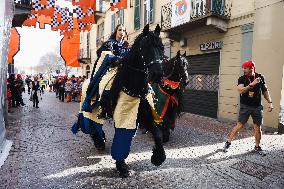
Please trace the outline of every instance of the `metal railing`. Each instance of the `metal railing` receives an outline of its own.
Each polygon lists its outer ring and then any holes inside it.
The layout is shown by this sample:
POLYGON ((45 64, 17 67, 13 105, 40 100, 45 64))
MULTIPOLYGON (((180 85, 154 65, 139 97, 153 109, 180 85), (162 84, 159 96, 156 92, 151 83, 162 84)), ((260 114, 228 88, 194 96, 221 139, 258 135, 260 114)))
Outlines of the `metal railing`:
POLYGON ((14 0, 15 4, 18 4, 28 6, 32 6, 32 1, 34 0, 14 0))
MULTIPOLYGON (((188 22, 193 22, 198 19, 204 17, 211 15, 217 16, 224 19, 229 19, 231 15, 231 10, 232 4, 230 0, 191 0, 190 21, 188 22)), ((172 9, 172 3, 170 2, 162 6, 161 11, 161 25, 163 30, 166 29, 170 29, 172 24, 171 25, 172 9)))
POLYGON ((80 49, 79 56, 80 59, 90 59, 91 58, 90 53, 90 49, 89 51, 86 49, 80 49))

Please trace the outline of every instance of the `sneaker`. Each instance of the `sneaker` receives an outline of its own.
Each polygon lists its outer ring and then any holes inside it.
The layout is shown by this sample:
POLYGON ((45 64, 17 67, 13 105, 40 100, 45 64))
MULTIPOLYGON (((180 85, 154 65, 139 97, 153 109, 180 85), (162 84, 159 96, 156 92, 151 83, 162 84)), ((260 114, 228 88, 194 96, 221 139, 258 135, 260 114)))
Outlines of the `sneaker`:
POLYGON ((116 169, 118 170, 121 177, 125 178, 129 176, 129 168, 127 164, 126 164, 124 160, 120 161, 116 161, 116 169))
POLYGON ((259 146, 255 146, 254 150, 255 152, 259 152, 263 151, 261 147, 259 146))
POLYGON ((229 147, 230 147, 231 143, 230 144, 227 140, 223 148, 224 153, 225 151, 226 153, 229 147))
POLYGON ((262 156, 266 156, 265 150, 264 152, 260 146, 255 146, 254 151, 260 155, 262 156))

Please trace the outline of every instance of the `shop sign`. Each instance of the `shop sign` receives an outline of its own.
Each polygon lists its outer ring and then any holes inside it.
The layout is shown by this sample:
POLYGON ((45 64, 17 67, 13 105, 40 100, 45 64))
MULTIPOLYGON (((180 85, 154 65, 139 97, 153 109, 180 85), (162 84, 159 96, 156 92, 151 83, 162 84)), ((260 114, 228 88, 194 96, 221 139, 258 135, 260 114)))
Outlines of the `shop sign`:
POLYGON ((172 3, 172 12, 171 23, 171 27, 177 27, 175 26, 181 25, 190 21, 190 15, 191 5, 191 1, 189 0, 173 0, 172 3))
POLYGON ((203 51, 209 50, 220 49, 223 47, 223 41, 214 41, 210 42, 204 43, 200 45, 200 50, 203 51))

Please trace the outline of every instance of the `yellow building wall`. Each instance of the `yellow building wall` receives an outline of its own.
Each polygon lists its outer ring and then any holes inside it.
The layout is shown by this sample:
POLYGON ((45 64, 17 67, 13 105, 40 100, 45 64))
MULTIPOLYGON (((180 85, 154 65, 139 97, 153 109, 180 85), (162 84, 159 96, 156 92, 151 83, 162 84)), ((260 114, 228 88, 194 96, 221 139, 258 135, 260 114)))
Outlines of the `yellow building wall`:
POLYGON ((255 5, 255 0, 226 0, 229 1, 227 2, 232 4, 231 15, 231 19, 235 18, 236 17, 240 17, 241 15, 245 15, 249 13, 250 12, 254 11, 255 5))
POLYGON ((220 63, 219 82, 218 115, 218 119, 225 119, 236 120, 237 116, 239 95, 236 89, 237 83, 238 78, 240 73, 240 60, 241 56, 240 53, 242 36, 241 32, 240 27, 231 28, 225 33, 220 33, 216 29, 206 26, 208 27, 204 27, 184 33, 185 38, 187 38, 187 47, 182 48, 179 46, 179 42, 174 42, 172 48, 172 58, 178 50, 185 51, 188 53, 186 54, 194 55, 208 53, 213 51, 208 51, 206 52, 200 51, 200 44, 207 42, 214 41, 223 41, 223 47, 220 51, 220 63))
POLYGON ((284 2, 280 0, 277 1, 275 0, 268 1, 256 0, 256 8, 254 28, 253 41, 253 59, 256 61, 257 71, 264 74, 266 79, 266 82, 270 91, 274 107, 273 113, 267 113, 267 104, 268 103, 264 102, 264 125, 269 127, 278 128, 280 106, 281 100, 282 78, 283 78, 284 52, 283 44, 284 40, 284 26, 283 22, 284 18, 284 2))

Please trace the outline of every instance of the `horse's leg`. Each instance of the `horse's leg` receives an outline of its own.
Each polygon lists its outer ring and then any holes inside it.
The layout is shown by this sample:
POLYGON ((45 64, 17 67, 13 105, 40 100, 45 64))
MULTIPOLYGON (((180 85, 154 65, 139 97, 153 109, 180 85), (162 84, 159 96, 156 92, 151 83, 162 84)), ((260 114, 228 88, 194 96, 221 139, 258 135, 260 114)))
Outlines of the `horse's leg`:
POLYGON ((154 123, 153 117, 152 113, 151 108, 147 100, 141 100, 141 102, 139 108, 139 121, 143 122, 141 123, 147 130, 151 132, 154 140, 155 145, 154 145, 153 149, 153 153, 151 158, 151 162, 156 166, 158 166, 162 164, 165 161, 166 157, 162 142, 162 137, 160 131, 160 130, 154 123))
POLYGON ((129 167, 126 165, 125 160, 128 157, 130 150, 132 139, 134 136, 136 132, 136 129, 135 129, 115 128, 115 134, 113 140, 111 151, 112 158, 115 160, 116 160, 116 167, 122 177, 128 177, 129 175, 129 167))
POLYGON ((155 166, 159 166, 160 165, 165 161, 166 157, 162 141, 162 136, 161 136, 159 128, 155 125, 153 123, 151 127, 149 127, 150 131, 152 134, 154 141, 155 144, 153 148, 153 153, 151 157, 151 161, 155 166))
POLYGON ((168 115, 169 114, 166 114, 163 119, 163 127, 161 128, 162 132, 162 136, 163 140, 164 143, 169 141, 170 131, 170 119, 168 115))

